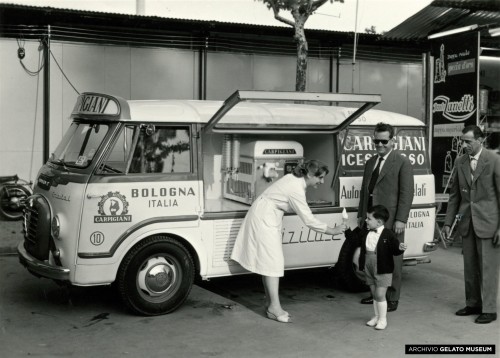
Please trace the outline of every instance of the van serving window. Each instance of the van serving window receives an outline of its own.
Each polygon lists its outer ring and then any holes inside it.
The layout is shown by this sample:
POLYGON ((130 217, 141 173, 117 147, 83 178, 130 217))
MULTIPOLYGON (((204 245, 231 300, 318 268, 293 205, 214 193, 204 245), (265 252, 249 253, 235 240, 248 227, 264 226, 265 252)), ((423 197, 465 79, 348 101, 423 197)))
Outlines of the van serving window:
POLYGON ((318 93, 250 91, 235 91, 209 121, 205 128, 205 132, 244 133, 312 133, 319 132, 330 133, 337 132, 343 129, 369 109, 381 101, 381 95, 373 95, 318 93), (353 103, 359 106, 355 108, 339 107, 338 103, 353 103))

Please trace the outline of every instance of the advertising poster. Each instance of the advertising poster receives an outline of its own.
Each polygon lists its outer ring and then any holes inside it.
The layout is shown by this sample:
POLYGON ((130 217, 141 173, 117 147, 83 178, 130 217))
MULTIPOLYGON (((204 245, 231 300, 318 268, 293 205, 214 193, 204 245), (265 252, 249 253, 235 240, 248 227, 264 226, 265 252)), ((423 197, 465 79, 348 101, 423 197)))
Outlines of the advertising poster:
MULTIPOLYGON (((341 174, 339 180, 340 185, 339 192, 339 203, 341 207, 357 207, 359 200, 363 174, 367 160, 376 153, 376 149, 373 139, 373 128, 350 128, 344 141, 344 133, 340 134, 341 139, 344 143, 341 159, 341 174)), ((404 128, 396 130, 394 145, 394 149, 398 151, 409 159, 414 175, 414 195, 413 204, 426 204, 435 202, 434 196, 435 192, 433 176, 428 174, 429 162, 429 153, 427 137, 423 128, 404 128)))
POLYGON ((478 103, 478 66, 479 44, 479 32, 460 34, 434 39, 431 45, 431 54, 434 59, 433 94, 431 106, 432 171, 435 176, 435 186, 436 194, 449 193, 448 186, 455 159, 461 154, 460 137, 465 126, 478 123, 479 116, 478 103))

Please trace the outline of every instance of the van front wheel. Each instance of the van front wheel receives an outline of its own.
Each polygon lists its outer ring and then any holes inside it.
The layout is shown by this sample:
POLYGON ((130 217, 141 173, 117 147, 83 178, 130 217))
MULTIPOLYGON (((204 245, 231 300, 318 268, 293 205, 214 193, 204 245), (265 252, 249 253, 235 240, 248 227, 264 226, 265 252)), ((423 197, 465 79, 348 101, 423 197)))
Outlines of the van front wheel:
POLYGON ((351 292, 362 292, 369 291, 369 287, 364 283, 364 273, 359 270, 358 262, 360 250, 353 240, 346 239, 340 251, 337 263, 334 267, 335 277, 335 281, 343 288, 351 292))
POLYGON ((148 316, 165 314, 174 311, 185 301, 192 287, 194 279, 194 267, 192 258, 184 246, 172 238, 165 236, 154 236, 144 240, 134 247, 126 256, 120 266, 117 276, 117 285, 120 296, 127 307, 135 313, 148 316))

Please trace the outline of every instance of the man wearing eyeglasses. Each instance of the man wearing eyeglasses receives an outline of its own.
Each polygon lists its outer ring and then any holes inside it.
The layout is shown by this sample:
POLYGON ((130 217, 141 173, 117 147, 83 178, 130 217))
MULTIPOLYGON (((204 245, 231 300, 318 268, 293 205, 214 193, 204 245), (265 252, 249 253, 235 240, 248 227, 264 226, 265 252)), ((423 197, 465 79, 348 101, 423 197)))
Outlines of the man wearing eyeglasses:
POLYGON ((464 265, 464 273, 466 306, 455 313, 460 316, 478 315, 474 323, 487 324, 497 319, 497 303, 500 251, 500 157, 494 152, 483 148, 484 134, 476 124, 465 127, 462 131, 461 141, 464 152, 456 161, 452 179, 444 227, 445 235, 449 237, 451 226, 456 216, 460 217, 457 227, 457 231, 462 237, 462 245, 464 265))
MULTIPOLYGON (((383 205, 389 210, 390 218, 385 222, 385 227, 394 230, 400 242, 404 242, 404 232, 413 199, 414 183, 412 166, 407 158, 393 148, 395 142, 394 129, 391 125, 384 123, 379 123, 375 125, 373 143, 377 153, 366 162, 361 189, 358 213, 358 226, 363 229, 368 207, 375 205, 383 205)), ((387 302, 387 311, 391 312, 397 309, 400 295, 403 260, 403 255, 394 257, 394 269, 392 283, 386 292, 387 302)), ((362 304, 373 304, 373 297, 368 297, 361 300, 362 304)))

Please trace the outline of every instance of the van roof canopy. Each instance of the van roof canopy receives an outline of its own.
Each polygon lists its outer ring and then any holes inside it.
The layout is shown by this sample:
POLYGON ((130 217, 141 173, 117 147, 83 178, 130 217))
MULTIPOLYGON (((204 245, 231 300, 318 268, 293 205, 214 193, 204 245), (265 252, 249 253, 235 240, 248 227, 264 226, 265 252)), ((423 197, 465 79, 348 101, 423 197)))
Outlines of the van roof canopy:
POLYGON ((195 123, 206 124, 204 131, 235 133, 300 133, 335 132, 343 129, 348 125, 372 125, 381 122, 402 126, 424 126, 423 122, 413 117, 391 112, 369 109, 380 101, 380 95, 363 95, 320 93, 275 92, 249 91, 237 91, 224 102, 218 101, 184 100, 126 100, 116 96, 94 93, 84 93, 79 97, 70 118, 84 120, 147 122, 195 123), (332 101, 336 103, 357 102, 361 104, 359 108, 354 108, 330 105, 332 101))

